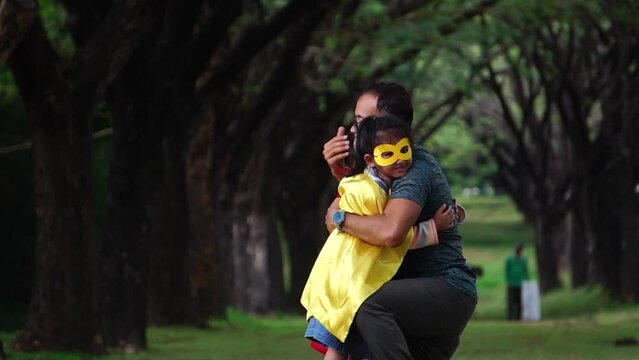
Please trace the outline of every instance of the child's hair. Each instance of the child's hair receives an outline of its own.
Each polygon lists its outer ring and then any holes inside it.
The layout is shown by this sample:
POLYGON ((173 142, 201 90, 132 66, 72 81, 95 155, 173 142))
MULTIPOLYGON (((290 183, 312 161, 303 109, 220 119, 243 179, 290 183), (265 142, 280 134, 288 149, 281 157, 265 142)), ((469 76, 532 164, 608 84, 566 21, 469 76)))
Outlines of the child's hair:
POLYGON ((362 120, 358 126, 357 135, 350 152, 354 157, 354 167, 352 175, 358 174, 362 172, 366 169, 367 165, 364 159, 364 154, 373 154, 374 149, 377 145, 377 133, 380 131, 389 131, 394 133, 397 137, 401 138, 408 137, 412 143, 410 125, 399 117, 389 114, 378 116, 369 116, 362 120))

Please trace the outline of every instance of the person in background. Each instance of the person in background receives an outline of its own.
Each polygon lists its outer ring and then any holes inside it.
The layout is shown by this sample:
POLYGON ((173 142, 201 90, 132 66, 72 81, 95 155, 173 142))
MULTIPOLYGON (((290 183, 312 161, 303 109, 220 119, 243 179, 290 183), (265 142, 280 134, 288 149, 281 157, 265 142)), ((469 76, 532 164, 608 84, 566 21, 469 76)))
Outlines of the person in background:
POLYGON ((507 320, 521 320, 522 316, 522 295, 522 282, 529 279, 527 260, 522 254, 523 252, 523 244, 519 242, 514 249, 514 253, 507 257, 505 263, 505 273, 507 288, 507 320))

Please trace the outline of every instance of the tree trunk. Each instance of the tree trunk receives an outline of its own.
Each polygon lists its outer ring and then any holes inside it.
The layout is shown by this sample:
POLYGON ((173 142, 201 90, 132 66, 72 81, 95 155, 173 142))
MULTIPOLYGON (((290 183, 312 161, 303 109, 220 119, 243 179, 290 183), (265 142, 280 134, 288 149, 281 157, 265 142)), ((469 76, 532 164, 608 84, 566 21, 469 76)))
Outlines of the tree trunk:
POLYGON ((321 153, 324 142, 334 136, 338 123, 328 124, 328 119, 335 120, 353 106, 353 99, 349 94, 335 95, 319 94, 303 84, 290 88, 282 101, 276 118, 292 120, 278 124, 272 137, 283 140, 273 143, 276 160, 272 163, 277 170, 275 189, 278 219, 281 224, 282 236, 289 253, 288 285, 285 304, 286 308, 299 312, 303 309, 300 304, 300 297, 315 259, 328 235, 324 222, 326 209, 337 193, 337 182, 333 179, 321 153), (319 98, 324 98, 325 109, 320 111, 319 98), (303 118, 297 115, 304 112, 303 118))
MULTIPOLYGON (((232 215, 232 236, 231 241, 233 265, 235 277, 234 286, 234 298, 233 303, 241 309, 251 313, 262 314, 281 306, 283 295, 283 278, 281 254, 276 228, 277 216, 274 204, 275 195, 272 186, 272 178, 277 175, 273 172, 272 159, 272 141, 259 141, 263 145, 258 147, 250 160, 246 162, 246 166, 234 196, 232 215)), ((266 130, 262 135, 266 138, 270 132, 266 130)))
MULTIPOLYGON (((185 154, 185 128, 179 119, 186 119, 185 115, 165 109, 165 115, 149 116, 164 126, 160 135, 162 141, 160 151, 156 154, 162 161, 159 173, 154 174, 153 197, 150 208, 151 250, 149 292, 149 322, 158 325, 183 324, 188 323, 188 307, 190 294, 187 270, 188 251, 190 244, 186 195, 185 154)), ((178 101, 175 97, 171 105, 179 109, 178 101)), ((158 108, 162 108, 161 103, 155 103, 158 108)))
POLYGON ((580 177, 583 181, 577 181, 573 186, 573 192, 574 202, 571 219, 572 227, 572 232, 570 240, 570 264, 572 288, 578 288, 587 285, 595 281, 593 258, 594 237, 593 233, 594 219, 589 217, 591 204, 588 202, 591 195, 587 188, 590 183, 586 177, 580 177))
POLYGON ((215 156, 213 152, 213 131, 214 115, 213 110, 205 106, 206 110, 202 111, 200 124, 191 143, 186 162, 186 177, 189 221, 192 237, 192 241, 189 251, 189 268, 191 312, 190 316, 196 325, 205 326, 209 316, 223 317, 230 300, 229 291, 232 281, 232 277, 229 273, 230 264, 228 255, 230 251, 219 231, 215 228, 217 191, 219 187, 215 186, 213 168, 215 156))
POLYGON ((45 105, 30 115, 40 118, 35 120, 33 150, 35 161, 35 191, 37 222, 36 265, 33 293, 27 323, 19 339, 22 349, 75 350, 95 351, 96 342, 95 313, 93 307, 93 295, 91 290, 94 277, 95 256, 92 241, 92 211, 90 171, 91 137, 86 124, 91 122, 88 117, 78 119, 69 106, 68 99, 56 98, 54 103, 45 105), (55 112, 61 108, 69 112, 63 113, 55 112), (57 125, 42 127, 48 122, 57 125))
POLYGON ((318 150, 313 154, 306 154, 302 148, 321 149, 319 142, 329 137, 319 137, 315 134, 311 138, 305 133, 298 133, 299 138, 296 142, 303 145, 295 151, 293 157, 286 162, 282 169, 285 169, 281 178, 281 189, 277 192, 281 197, 278 202, 286 240, 289 248, 290 258, 290 289, 288 293, 286 303, 287 307, 298 311, 302 309, 300 303, 300 297, 316 258, 328 235, 324 222, 326 210, 337 194, 337 182, 331 177, 330 172, 318 150))
POLYGON ((639 281, 637 281, 637 274, 639 274, 639 173, 639 163, 630 164, 626 167, 627 175, 623 181, 624 185, 623 188, 625 192, 632 195, 627 196, 625 200, 621 200, 620 204, 622 223, 622 229, 623 237, 622 241, 623 257, 621 264, 621 283, 622 291, 621 298, 625 301, 639 302, 639 281))
POLYGON ((552 233, 553 229, 548 226, 548 221, 543 218, 543 215, 538 215, 534 222, 535 236, 536 252, 539 278, 540 282, 540 289, 543 294, 560 287, 560 282, 558 274, 558 264, 552 241, 552 233))
MULTIPOLYGON (((114 126, 111 164, 107 198, 107 214, 102 253, 101 319, 106 344, 130 350, 145 349, 147 344, 146 331, 148 268, 150 243, 148 206, 150 202, 153 164, 158 161, 153 150, 155 141, 149 122, 137 116, 140 110, 134 106, 143 101, 144 95, 139 89, 127 87, 118 82, 117 91, 113 92, 114 99, 111 104, 114 117, 114 126)), ((124 70, 124 75, 138 72, 133 64, 124 70)))
POLYGON ((95 279, 95 252, 92 235, 91 136, 91 104, 84 101, 76 103, 69 83, 59 77, 58 69, 51 66, 57 60, 47 41, 42 24, 38 21, 33 24, 29 32, 15 50, 9 62, 34 128, 33 152, 35 161, 34 179, 37 223, 36 256, 34 286, 26 324, 16 340, 16 347, 24 351, 41 350, 77 350, 89 352, 97 352, 102 350, 101 340, 96 328, 96 315, 92 283, 95 279))
POLYGON ((639 267, 639 147, 637 140, 639 133, 639 74, 633 66, 639 54, 639 40, 636 33, 624 20, 614 19, 611 23, 611 32, 615 37, 612 52, 615 56, 607 58, 609 67, 605 81, 606 86, 601 107, 604 119, 601 128, 601 135, 595 145, 602 155, 598 163, 594 164, 600 170, 599 183, 597 196, 599 213, 602 219, 596 219, 601 226, 599 243, 607 252, 607 263, 619 272, 617 276, 606 276, 607 283, 611 285, 609 289, 614 296, 623 301, 639 302, 639 283, 636 278, 639 267), (612 223, 606 221, 617 221, 612 223))
POLYGON ((596 148, 596 155, 591 166, 594 170, 593 182, 593 189, 590 199, 590 206, 585 208, 590 211, 594 226, 595 239, 594 256, 602 284, 612 297, 619 299, 621 295, 621 265, 623 260, 622 237, 622 221, 620 200, 628 198, 628 193, 624 192, 623 185, 623 170, 619 166, 615 151, 620 139, 615 135, 615 131, 611 125, 612 119, 606 119, 607 123, 602 125, 601 133, 595 144, 596 148))

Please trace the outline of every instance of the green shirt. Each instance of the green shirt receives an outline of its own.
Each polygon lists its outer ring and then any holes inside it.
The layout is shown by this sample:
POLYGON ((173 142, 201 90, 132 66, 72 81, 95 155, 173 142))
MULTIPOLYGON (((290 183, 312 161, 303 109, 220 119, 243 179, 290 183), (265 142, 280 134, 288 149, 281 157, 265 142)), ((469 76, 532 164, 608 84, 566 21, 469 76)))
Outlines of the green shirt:
MULTIPOLYGON (((461 241, 456 220, 454 226, 447 230, 438 232, 439 244, 437 245, 408 251, 394 279, 422 277, 439 277, 457 289, 477 299, 476 283, 474 274, 466 264, 466 260, 463 255, 461 241)), ((419 223, 432 218, 435 213, 442 204, 452 204, 452 197, 447 180, 435 158, 430 153, 420 146, 413 146, 413 165, 406 174, 392 183, 390 199, 402 198, 417 202, 423 209, 418 219, 419 223)))
POLYGON ((509 255, 506 260, 505 267, 506 282, 508 286, 520 287, 523 281, 529 279, 528 269, 526 257, 522 256, 518 259, 513 255, 509 255))

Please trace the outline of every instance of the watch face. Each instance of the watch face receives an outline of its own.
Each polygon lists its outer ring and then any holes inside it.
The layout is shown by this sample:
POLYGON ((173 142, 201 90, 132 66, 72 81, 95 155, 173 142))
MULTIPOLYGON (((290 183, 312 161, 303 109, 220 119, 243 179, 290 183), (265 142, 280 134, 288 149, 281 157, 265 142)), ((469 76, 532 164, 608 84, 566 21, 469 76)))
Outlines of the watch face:
POLYGON ((338 225, 336 224, 341 224, 344 220, 344 214, 342 211, 338 211, 333 214, 332 219, 333 224, 338 225))

